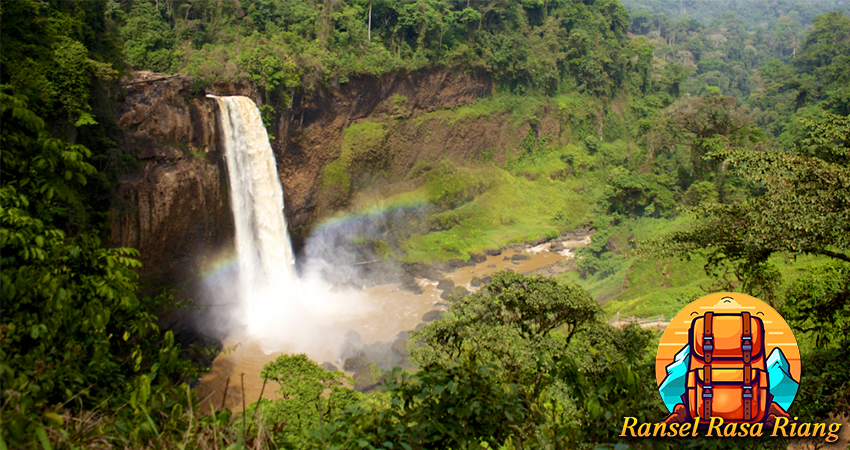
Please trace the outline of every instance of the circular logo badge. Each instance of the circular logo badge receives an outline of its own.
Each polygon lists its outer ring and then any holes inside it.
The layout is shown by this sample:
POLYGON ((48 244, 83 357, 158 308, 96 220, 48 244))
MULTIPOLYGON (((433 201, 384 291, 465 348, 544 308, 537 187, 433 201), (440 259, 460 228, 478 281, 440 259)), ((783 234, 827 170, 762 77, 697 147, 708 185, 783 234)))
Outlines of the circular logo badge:
POLYGON ((719 417, 728 422, 747 423, 763 422, 769 416, 785 416, 797 393, 801 372, 800 355, 797 343, 788 324, 772 307, 754 297, 738 293, 718 293, 703 297, 689 304, 672 319, 661 338, 656 359, 656 373, 659 392, 671 415, 667 420, 683 421, 697 418, 719 417))

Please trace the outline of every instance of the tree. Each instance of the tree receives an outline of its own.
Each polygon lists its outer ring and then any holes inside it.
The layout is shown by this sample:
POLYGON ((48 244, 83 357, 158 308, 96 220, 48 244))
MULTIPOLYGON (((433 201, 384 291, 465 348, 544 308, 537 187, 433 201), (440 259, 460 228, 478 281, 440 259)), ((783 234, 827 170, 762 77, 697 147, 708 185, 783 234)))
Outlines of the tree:
POLYGON ((738 107, 739 100, 731 96, 724 96, 717 91, 711 91, 698 97, 684 97, 669 107, 664 113, 673 133, 668 139, 681 144, 689 145, 691 149, 691 163, 695 178, 702 180, 718 168, 717 161, 703 158, 720 141, 715 138, 719 138, 726 144, 738 144, 742 139, 746 144, 750 135, 748 127, 750 119, 745 109, 738 107))
POLYGON ((314 448, 358 449, 363 448, 404 448, 415 450, 442 448, 496 448, 509 439, 528 414, 519 398, 516 385, 506 385, 500 381, 499 371, 491 365, 477 365, 470 361, 454 361, 444 365, 431 365, 423 368, 412 376, 396 371, 388 378, 386 405, 361 404, 345 410, 338 420, 318 428, 311 433, 315 437, 314 448))
POLYGON ((672 193, 668 187, 670 183, 669 177, 664 175, 648 174, 638 174, 624 168, 617 168, 612 171, 609 183, 603 195, 603 200, 608 206, 608 213, 619 214, 629 217, 655 217, 666 216, 674 211, 675 203, 672 193))
MULTIPOLYGON (((558 402, 549 395, 560 382, 557 373, 558 362, 567 357, 570 341, 579 333, 598 324, 599 305, 586 291, 574 284, 562 284, 551 278, 530 277, 507 271, 494 274, 490 283, 481 291, 453 301, 446 316, 411 336, 422 346, 412 351, 413 361, 422 366, 452 367, 457 364, 468 364, 471 369, 491 364, 497 371, 497 380, 506 386, 515 386, 517 400, 526 412, 536 411, 514 425, 514 436, 520 441, 530 439, 539 425, 545 420, 543 405, 546 401, 558 402)), ((559 418, 552 423, 556 428, 563 425, 559 418)))
POLYGON ((128 62, 138 69, 147 69, 162 72, 170 72, 175 61, 173 57, 174 33, 170 26, 164 21, 160 12, 150 1, 138 1, 133 3, 132 9, 128 15, 125 24, 121 28, 121 33, 125 43, 125 52, 128 62))
POLYGON ((344 409, 360 402, 363 396, 354 390, 344 387, 342 383, 351 380, 339 371, 327 371, 312 361, 304 354, 297 355, 282 355, 264 366, 260 376, 265 380, 277 382, 279 386, 277 391, 281 398, 273 401, 264 399, 249 406, 243 414, 254 414, 259 410, 265 427, 274 431, 276 443, 287 448, 311 448, 308 439, 308 431, 335 420, 344 409))
POLYGON ((803 362, 807 372, 812 374, 801 387, 800 398, 794 403, 801 405, 804 414, 821 418, 847 411, 850 406, 850 373, 846 369, 850 339, 850 264, 839 261, 831 261, 806 273, 789 286, 781 312, 790 325, 797 333, 798 339, 806 339, 813 343, 811 350, 803 354, 803 362))
MULTIPOLYGON (((783 16, 776 20, 775 31, 777 45, 781 49, 790 48, 792 53, 792 57, 796 57, 797 51, 799 29, 801 28, 800 23, 789 16, 783 16)), ((780 56, 784 56, 782 52, 780 56)))
POLYGON ((120 52, 112 36, 104 30, 104 4, 100 2, 62 2, 54 3, 23 0, 0 3, 0 16, 2 20, 0 35, 3 45, 0 61, 3 69, 0 75, 0 83, 13 85, 14 93, 29 100, 29 106, 38 116, 64 125, 65 120, 76 126, 97 124, 91 110, 90 100, 99 93, 92 89, 95 80, 111 80, 119 74, 115 69, 121 62, 120 52))
POLYGON ((850 101, 848 94, 846 69, 850 58, 850 17, 845 16, 841 11, 824 14, 813 19, 814 30, 807 35, 800 57, 795 60, 794 64, 798 72, 798 77, 790 84, 797 92, 797 109, 811 102, 828 100, 833 112, 846 115, 850 101))
POLYGON ((803 119, 809 135, 792 151, 764 150, 749 148, 732 149, 720 144, 707 157, 717 161, 725 161, 741 176, 764 187, 765 193, 734 204, 705 203, 689 210, 698 220, 689 230, 673 233, 658 240, 643 243, 648 251, 687 256, 697 252, 706 252, 709 269, 716 270, 729 263, 738 279, 744 282, 744 289, 762 290, 769 300, 774 297, 770 288, 778 279, 778 273, 766 263, 773 253, 814 254, 850 262, 850 118, 824 112, 821 120, 803 119))
MULTIPOLYGON (((594 323, 600 310, 598 305, 585 290, 574 284, 562 284, 551 278, 523 276, 506 270, 493 275, 491 281, 482 291, 454 301, 449 311, 448 319, 436 322, 425 330, 414 334, 414 338, 422 341, 425 346, 451 358, 461 356, 461 352, 473 350, 468 357, 488 359, 486 353, 491 351, 502 352, 502 343, 478 338, 483 335, 498 335, 502 333, 506 340, 511 335, 535 345, 551 340, 550 331, 562 326, 567 345, 575 333, 594 323)), ((426 352, 419 352, 421 362, 426 363, 432 361, 426 352)))
POLYGON ((789 325, 800 333, 809 335, 817 348, 825 349, 842 347, 850 336, 850 264, 834 261, 805 274, 790 286, 786 295, 786 302, 782 309, 783 317, 788 321, 789 325))

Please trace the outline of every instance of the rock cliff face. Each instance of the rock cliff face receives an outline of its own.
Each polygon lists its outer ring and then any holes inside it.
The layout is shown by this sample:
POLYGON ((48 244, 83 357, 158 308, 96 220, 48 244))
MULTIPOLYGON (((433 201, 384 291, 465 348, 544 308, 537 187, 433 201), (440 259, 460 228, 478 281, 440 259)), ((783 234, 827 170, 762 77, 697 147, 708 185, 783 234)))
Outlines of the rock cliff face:
MULTIPOLYGON (((216 105, 205 97, 206 93, 250 96, 259 104, 261 100, 250 86, 224 85, 198 90, 191 77, 139 72, 125 83, 126 94, 118 106, 118 123, 125 129, 120 149, 136 161, 135 167, 121 175, 113 213, 111 239, 113 245, 139 248, 144 266, 140 272, 142 283, 151 286, 191 286, 191 281, 216 253, 233 247, 233 222, 230 210, 225 163, 219 141, 216 105)), ((339 198, 321 190, 323 169, 339 157, 340 144, 345 128, 361 120, 402 115, 406 117, 472 103, 493 89, 487 80, 468 75, 438 71, 376 80, 356 80, 328 89, 320 89, 297 95, 286 109, 280 112, 271 130, 275 137, 273 145, 284 190, 287 218, 296 247, 300 247, 314 222, 333 213, 339 198), (393 99, 404 99, 401 109, 393 99)), ((415 129, 412 136, 409 145, 403 142, 385 148, 412 147, 413 151, 374 155, 361 164, 380 166, 403 177, 420 156, 428 156, 416 142, 415 129)), ((457 140, 455 145, 461 149, 474 136, 457 140)))
MULTIPOLYGON (((284 188, 287 218, 295 246, 299 246, 307 236, 311 224, 334 213, 339 206, 339 197, 322 191, 323 169, 339 158, 341 142, 346 128, 362 120, 385 120, 389 117, 410 117, 428 112, 469 104, 491 92, 492 86, 488 80, 469 75, 436 71, 389 77, 380 80, 368 79, 355 79, 331 89, 319 90, 296 96, 288 109, 280 115, 274 126, 278 138, 271 143, 275 151, 284 188), (401 106, 396 99, 403 99, 401 106)), ((375 151, 365 157, 361 164, 369 167, 368 176, 373 183, 375 171, 404 177, 419 157, 427 157, 417 145, 417 130, 410 130, 401 145, 396 147, 383 145, 381 151, 375 151)))
POLYGON ((125 130, 120 145, 124 154, 134 161, 134 167, 121 174, 113 211, 111 239, 113 245, 139 248, 143 267, 140 271, 140 280, 144 288, 182 285, 192 277, 205 262, 205 258, 221 248, 232 244, 233 226, 227 195, 226 170, 217 134, 218 125, 214 103, 205 98, 203 92, 193 92, 193 80, 188 77, 169 77, 148 72, 138 72, 125 86, 126 92, 118 107, 118 123, 125 130))

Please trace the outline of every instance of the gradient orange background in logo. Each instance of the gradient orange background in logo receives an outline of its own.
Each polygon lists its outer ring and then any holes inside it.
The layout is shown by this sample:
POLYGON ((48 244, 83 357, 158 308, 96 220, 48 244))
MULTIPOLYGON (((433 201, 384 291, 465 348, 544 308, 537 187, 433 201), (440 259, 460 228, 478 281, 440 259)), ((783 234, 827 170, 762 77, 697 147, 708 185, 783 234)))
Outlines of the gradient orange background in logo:
POLYGON ((701 298, 689 304, 673 318, 661 338, 656 359, 656 372, 657 386, 661 385, 666 376, 666 367, 673 362, 675 356, 688 342, 688 334, 692 321, 710 311, 718 313, 735 313, 748 312, 753 316, 763 320, 765 331, 765 355, 769 355, 773 349, 779 347, 785 356, 790 366, 790 375, 799 382, 801 374, 800 354, 797 343, 787 322, 770 306, 757 298, 739 293, 724 292, 712 294, 701 298), (732 301, 723 302, 725 297, 732 297, 732 301))

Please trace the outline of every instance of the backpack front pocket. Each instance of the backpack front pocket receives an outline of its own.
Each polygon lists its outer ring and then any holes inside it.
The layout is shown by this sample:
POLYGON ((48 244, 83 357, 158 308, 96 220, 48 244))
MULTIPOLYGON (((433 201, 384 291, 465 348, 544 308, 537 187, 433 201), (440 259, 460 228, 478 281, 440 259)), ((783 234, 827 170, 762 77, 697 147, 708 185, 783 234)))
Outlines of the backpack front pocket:
POLYGON ((766 372, 755 368, 751 369, 751 381, 745 385, 744 369, 716 368, 709 368, 710 376, 706 374, 706 368, 692 370, 688 373, 687 392, 691 417, 701 417, 703 421, 709 421, 708 417, 719 417, 728 422, 750 422, 761 421, 767 408, 767 381, 766 372))

